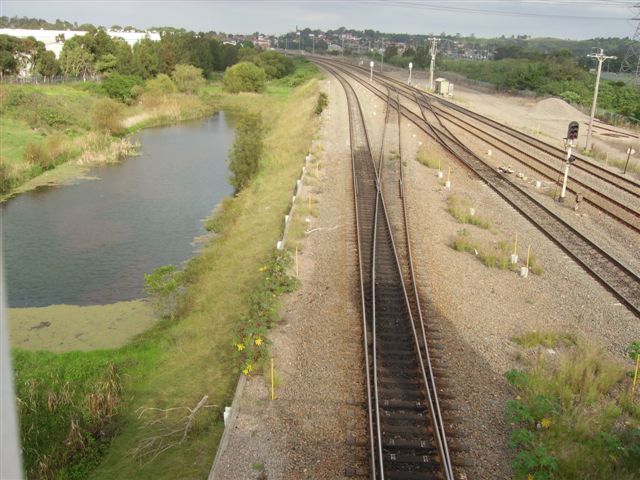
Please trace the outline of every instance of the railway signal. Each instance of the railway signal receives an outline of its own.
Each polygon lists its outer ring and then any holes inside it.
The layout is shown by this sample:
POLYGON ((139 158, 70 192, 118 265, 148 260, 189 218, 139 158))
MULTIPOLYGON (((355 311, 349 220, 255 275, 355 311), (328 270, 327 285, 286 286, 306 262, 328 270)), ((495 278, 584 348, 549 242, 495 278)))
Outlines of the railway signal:
POLYGON ((560 196, 559 201, 564 202, 565 197, 568 178, 569 168, 570 165, 575 159, 572 154, 572 149, 576 146, 578 137, 579 129, 579 122, 573 121, 568 124, 567 136, 565 139, 565 143, 567 150, 567 155, 564 174, 563 182, 560 196))

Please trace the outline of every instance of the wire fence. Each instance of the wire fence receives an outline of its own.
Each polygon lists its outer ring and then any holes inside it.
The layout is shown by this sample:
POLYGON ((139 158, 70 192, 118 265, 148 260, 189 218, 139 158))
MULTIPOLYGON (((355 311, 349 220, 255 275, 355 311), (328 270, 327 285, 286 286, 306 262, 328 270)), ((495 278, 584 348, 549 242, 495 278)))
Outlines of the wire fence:
POLYGON ((83 76, 76 77, 59 75, 52 77, 46 77, 38 75, 34 76, 23 76, 13 75, 9 76, 5 75, 2 79, 1 83, 6 84, 27 84, 31 85, 40 84, 66 84, 84 82, 90 81, 99 83, 103 80, 101 76, 91 76, 81 77, 83 76))

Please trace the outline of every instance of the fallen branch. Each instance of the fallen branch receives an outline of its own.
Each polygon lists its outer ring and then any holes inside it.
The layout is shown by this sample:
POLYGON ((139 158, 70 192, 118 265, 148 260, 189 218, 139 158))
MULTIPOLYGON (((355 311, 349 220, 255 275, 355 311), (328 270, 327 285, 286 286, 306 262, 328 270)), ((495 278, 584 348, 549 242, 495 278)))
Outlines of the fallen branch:
POLYGON ((138 409, 138 418, 141 419, 146 413, 153 412, 163 414, 162 418, 153 418, 144 424, 144 428, 154 427, 160 425, 157 429, 158 433, 143 439, 133 452, 134 457, 141 460, 150 457, 143 465, 147 465, 157 458, 159 455, 173 447, 184 443, 193 426, 196 415, 201 409, 218 407, 215 405, 205 405, 209 395, 204 395, 195 407, 175 407, 164 409, 152 407, 145 407, 138 409), (168 422, 169 413, 180 410, 185 410, 190 413, 175 422, 168 422))

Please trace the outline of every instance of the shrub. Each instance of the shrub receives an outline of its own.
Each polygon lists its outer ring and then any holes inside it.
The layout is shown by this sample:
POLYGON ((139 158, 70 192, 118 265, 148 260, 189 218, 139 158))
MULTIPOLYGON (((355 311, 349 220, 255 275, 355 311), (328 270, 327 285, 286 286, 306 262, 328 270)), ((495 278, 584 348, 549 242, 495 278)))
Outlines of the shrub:
POLYGON ((328 106, 328 97, 326 93, 322 92, 321 92, 318 97, 318 98, 315 109, 315 114, 320 115, 324 109, 328 106))
POLYGON ((266 74, 263 69, 250 62, 242 62, 230 67, 226 70, 223 78, 223 82, 225 90, 231 93, 248 92, 254 92, 258 93, 263 92, 265 88, 266 74))
POLYGON ((53 158, 49 151, 42 142, 32 142, 27 144, 23 152, 23 159, 28 163, 33 165, 40 166, 43 170, 47 170, 53 167, 53 158))
POLYGON ((292 59, 289 58, 279 52, 273 51, 265 51, 260 53, 255 63, 264 70, 269 79, 277 79, 282 78, 293 73, 295 69, 295 65, 292 59))
POLYGON ((571 91, 565 91, 559 94, 560 97, 567 102, 572 103, 578 104, 581 102, 581 98, 579 94, 575 92, 571 91))
POLYGON ((187 93, 196 93, 200 88, 204 86, 205 82, 201 69, 191 65, 181 64, 176 66, 172 74, 173 81, 175 82, 175 85, 180 92, 187 93))
POLYGON ((123 129, 121 122, 123 114, 123 108, 121 104, 110 99, 102 99, 96 103, 92 112, 92 116, 94 124, 99 130, 106 132, 112 135, 122 133, 123 129))
POLYGON ((137 85, 142 85, 143 81, 140 77, 132 75, 123 75, 114 73, 109 75, 103 80, 102 87, 103 90, 109 97, 124 103, 130 103, 135 97, 132 89, 137 85))
POLYGON ((177 313, 181 294, 183 290, 183 272, 177 270, 175 266, 171 265, 168 265, 159 267, 150 274, 144 274, 145 291, 149 296, 156 314, 163 318, 169 318, 173 319, 177 313))
POLYGON ((159 74, 154 78, 150 79, 146 81, 145 86, 146 91, 150 94, 159 96, 174 93, 178 90, 175 84, 169 76, 165 74, 159 74))
POLYGON ((229 167, 232 173, 231 184, 234 186, 236 193, 245 188, 258 171, 260 166, 260 158, 262 154, 263 146, 263 132, 262 119, 259 114, 247 113, 238 121, 236 129, 236 138, 230 155, 231 159, 229 167))

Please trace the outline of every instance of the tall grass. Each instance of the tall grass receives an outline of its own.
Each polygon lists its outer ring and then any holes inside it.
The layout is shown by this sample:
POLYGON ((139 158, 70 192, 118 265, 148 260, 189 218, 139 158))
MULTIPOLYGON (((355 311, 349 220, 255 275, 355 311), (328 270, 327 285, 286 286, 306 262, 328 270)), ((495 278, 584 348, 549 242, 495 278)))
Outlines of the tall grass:
MULTIPOLYGON (((623 366, 608 359, 603 351, 578 342, 577 344, 565 343, 567 350, 553 357, 541 353, 522 370, 513 370, 507 373, 507 378, 516 389, 518 397, 507 404, 507 418, 513 429, 509 445, 518 451, 513 464, 517 479, 578 478, 591 479, 614 478, 622 480, 636 478, 640 467, 640 407, 633 402, 628 393, 629 379, 625 379, 623 366)), ((536 334, 532 337, 544 339, 545 335, 536 334)), ((556 334, 546 335, 552 339, 556 334)))

